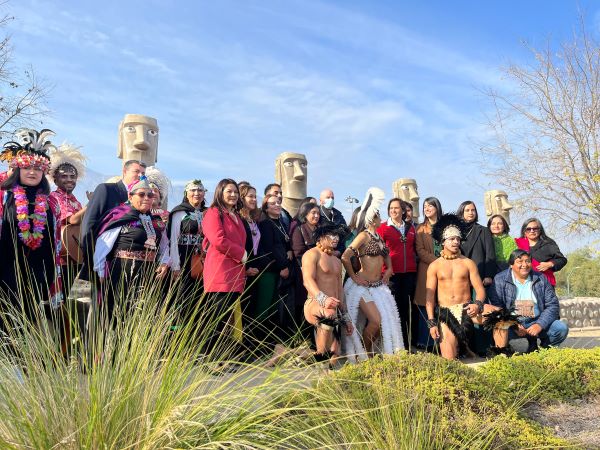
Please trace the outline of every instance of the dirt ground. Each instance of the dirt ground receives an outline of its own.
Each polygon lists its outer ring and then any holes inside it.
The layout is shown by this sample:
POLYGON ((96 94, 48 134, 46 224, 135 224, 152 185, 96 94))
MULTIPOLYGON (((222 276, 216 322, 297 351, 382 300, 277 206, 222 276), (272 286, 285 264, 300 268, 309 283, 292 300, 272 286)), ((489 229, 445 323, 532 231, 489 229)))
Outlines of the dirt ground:
POLYGON ((600 398, 596 398, 589 400, 580 400, 570 403, 559 403, 554 405, 542 407, 536 404, 528 406, 525 411, 528 416, 543 425, 552 428, 557 436, 581 443, 582 446, 587 449, 596 449, 600 448, 600 398))

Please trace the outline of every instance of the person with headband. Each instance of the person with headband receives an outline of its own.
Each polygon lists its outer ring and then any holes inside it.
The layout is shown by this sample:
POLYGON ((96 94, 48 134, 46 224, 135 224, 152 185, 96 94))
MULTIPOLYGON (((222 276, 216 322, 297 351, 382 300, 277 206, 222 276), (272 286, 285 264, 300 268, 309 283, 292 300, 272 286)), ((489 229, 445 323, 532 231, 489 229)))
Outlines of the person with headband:
POLYGON ((376 230, 382 224, 379 210, 384 200, 384 193, 380 188, 371 187, 362 203, 357 223, 358 235, 342 255, 342 262, 349 276, 344 286, 347 307, 354 329, 350 336, 343 336, 344 348, 349 361, 364 360, 376 353, 392 354, 404 348, 399 315, 397 307, 388 285, 392 273, 392 264, 388 249, 376 230), (361 268, 356 273, 351 261, 352 255, 359 259, 361 268), (386 268, 383 272, 384 264, 386 268))
POLYGON ((348 336, 353 332, 353 326, 345 305, 341 274, 342 266, 340 259, 332 255, 340 240, 348 232, 344 228, 332 224, 315 228, 312 234, 317 246, 306 251, 302 257, 302 277, 308 296, 304 306, 304 317, 315 329, 315 337, 316 349, 315 356, 317 360, 329 360, 330 364, 334 366, 341 353, 341 339, 342 329, 348 336))
POLYGON ((202 249, 202 243, 204 236, 202 228, 204 213, 206 209, 205 196, 206 190, 200 179, 196 179, 186 182, 182 202, 170 212, 167 228, 167 234, 170 244, 171 270, 174 279, 178 279, 180 284, 178 297, 186 303, 180 305, 185 322, 196 316, 194 312, 203 291, 203 284, 201 279, 197 279, 192 276, 192 255, 201 255, 201 260, 205 259, 202 249))
POLYGON ((150 214, 155 194, 144 176, 133 182, 128 187, 128 202, 113 209, 106 215, 100 226, 94 254, 94 269, 103 287, 103 296, 100 307, 101 319, 113 324, 113 318, 117 310, 116 319, 123 319, 134 306, 144 291, 150 291, 153 285, 151 281, 152 277, 160 280, 166 277, 170 264, 169 247, 165 224, 159 216, 150 214))
POLYGON ((0 267, 0 294, 10 302, 15 311, 7 311, 4 304, 0 324, 0 329, 6 331, 16 325, 9 322, 9 317, 13 317, 16 311, 23 312, 26 319, 35 322, 44 315, 43 309, 48 305, 54 310, 58 310, 64 300, 61 290, 61 278, 59 257, 60 245, 60 237, 57 222, 58 211, 53 209, 49 200, 50 186, 46 176, 50 167, 49 150, 55 148, 48 139, 55 134, 50 130, 44 129, 39 132, 35 130, 27 130, 31 138, 23 145, 17 142, 7 142, 0 154, 0 161, 9 162, 10 173, 0 185, 0 253, 2 260, 0 267))
POLYGON ((456 214, 445 214, 432 226, 432 238, 442 244, 441 256, 431 263, 427 271, 426 292, 426 300, 427 322, 431 337, 439 342, 441 356, 447 359, 456 359, 460 356, 472 353, 469 348, 469 340, 472 333, 474 321, 479 324, 483 323, 483 314, 490 312, 496 308, 484 304, 487 297, 475 263, 461 254, 460 247, 465 235, 465 223, 456 214), (476 298, 472 301, 471 288, 475 290, 476 298))

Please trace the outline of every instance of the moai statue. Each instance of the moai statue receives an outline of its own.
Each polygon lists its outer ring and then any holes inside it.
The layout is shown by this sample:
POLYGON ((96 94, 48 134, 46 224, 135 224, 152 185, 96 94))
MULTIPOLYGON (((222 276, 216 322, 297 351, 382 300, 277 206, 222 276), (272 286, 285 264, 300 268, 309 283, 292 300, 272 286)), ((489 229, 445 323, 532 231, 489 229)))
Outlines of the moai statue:
POLYGON ((487 219, 488 219, 494 215, 499 214, 510 224, 510 211, 513 207, 509 202, 507 192, 500 190, 492 190, 484 192, 484 202, 487 219))
POLYGON ((307 196, 307 160, 304 154, 289 152, 283 152, 276 158, 275 165, 275 179, 277 183, 281 185, 283 196, 283 206, 290 214, 293 218, 296 214, 301 203, 307 196))
MULTIPOLYGON (((126 114, 119 125, 119 131, 117 157, 124 163, 129 160, 137 160, 146 164, 147 167, 154 167, 157 161, 159 129, 156 119, 151 117, 139 114, 126 114)), ((161 208, 167 209, 168 201, 168 190, 162 194, 161 208)), ((109 179, 107 182, 115 182, 121 179, 120 175, 109 179)), ((168 186, 170 186, 169 179, 165 177, 168 186)))
POLYGON ((137 160, 146 164, 146 166, 156 166, 157 158, 159 130, 156 118, 138 114, 126 114, 124 118, 119 125, 119 135, 117 156, 124 162, 130 160, 137 160))
POLYGON ((392 189, 394 196, 411 204, 413 208, 413 222, 418 224, 420 211, 419 208, 419 200, 418 187, 415 179, 401 178, 393 181, 392 189))

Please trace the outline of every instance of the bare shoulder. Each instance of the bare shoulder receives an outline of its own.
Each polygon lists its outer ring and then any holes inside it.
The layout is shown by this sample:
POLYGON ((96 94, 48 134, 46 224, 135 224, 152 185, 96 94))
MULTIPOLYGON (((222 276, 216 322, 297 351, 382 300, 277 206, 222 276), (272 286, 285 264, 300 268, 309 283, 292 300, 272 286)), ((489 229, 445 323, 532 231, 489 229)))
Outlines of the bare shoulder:
POLYGON ((320 252, 316 247, 306 251, 302 257, 302 264, 304 267, 305 263, 311 264, 310 263, 314 264, 314 263, 318 262, 320 256, 320 252))
POLYGON ((460 259, 463 263, 464 264, 471 269, 472 268, 476 269, 477 268, 473 260, 470 259, 463 255, 462 256, 461 254, 460 259))
POLYGON ((367 235, 366 231, 361 231, 352 242, 350 246, 356 249, 357 248, 361 247, 369 238, 368 233, 367 235))
POLYGON ((429 264, 428 271, 429 273, 430 269, 432 271, 437 270, 440 265, 445 261, 443 258, 439 257, 438 258, 433 261, 433 262, 429 264))

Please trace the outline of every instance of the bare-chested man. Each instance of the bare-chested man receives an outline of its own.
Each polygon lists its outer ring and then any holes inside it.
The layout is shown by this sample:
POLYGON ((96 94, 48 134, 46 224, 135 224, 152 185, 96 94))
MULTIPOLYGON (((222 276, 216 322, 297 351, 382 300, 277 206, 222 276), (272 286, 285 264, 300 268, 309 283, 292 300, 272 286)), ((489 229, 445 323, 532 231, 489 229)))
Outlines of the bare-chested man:
POLYGON ((309 250, 302 256, 302 270, 303 282, 308 294, 308 298, 305 303, 304 314, 307 321, 316 328, 316 355, 318 359, 330 358, 330 363, 335 363, 336 359, 340 354, 340 340, 335 331, 343 327, 348 335, 353 331, 352 323, 349 319, 344 301, 344 294, 341 275, 342 265, 338 257, 332 255, 345 231, 336 225, 325 225, 315 230, 316 247, 309 250))
POLYGON ((443 245, 441 256, 430 265, 427 272, 426 293, 426 307, 428 318, 428 324, 432 338, 439 341, 441 355, 447 359, 455 359, 460 355, 459 348, 468 351, 468 338, 474 322, 482 323, 482 313, 497 309, 486 304, 484 311, 485 290, 476 266, 474 262, 460 254, 460 244, 463 237, 463 224, 457 216, 452 214, 446 214, 433 226, 432 237, 443 245), (471 287, 475 290, 476 300, 472 302, 471 287), (438 304, 436 308, 436 289, 438 304))

